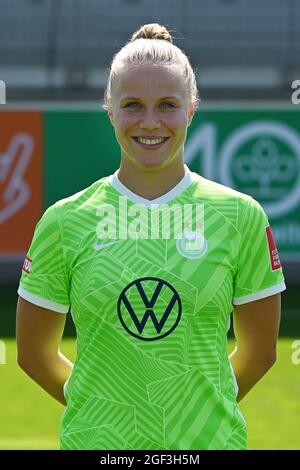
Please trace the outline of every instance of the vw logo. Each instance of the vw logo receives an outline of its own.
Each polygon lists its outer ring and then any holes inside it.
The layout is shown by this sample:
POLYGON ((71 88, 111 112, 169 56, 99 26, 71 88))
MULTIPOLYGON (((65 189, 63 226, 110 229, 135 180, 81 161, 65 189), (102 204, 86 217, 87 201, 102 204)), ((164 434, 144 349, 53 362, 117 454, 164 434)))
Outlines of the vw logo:
POLYGON ((154 277, 145 277, 137 279, 130 283, 124 288, 119 297, 117 307, 120 321, 125 330, 132 336, 138 339, 146 341, 152 341, 161 339, 171 334, 177 326, 180 320, 182 311, 182 304, 178 293, 172 285, 164 280, 154 277))

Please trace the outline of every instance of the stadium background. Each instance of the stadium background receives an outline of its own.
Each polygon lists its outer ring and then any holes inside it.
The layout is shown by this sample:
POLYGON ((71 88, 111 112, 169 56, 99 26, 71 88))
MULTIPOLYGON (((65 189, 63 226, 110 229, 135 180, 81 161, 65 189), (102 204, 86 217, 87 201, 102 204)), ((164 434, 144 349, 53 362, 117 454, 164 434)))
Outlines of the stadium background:
MULTIPOLYGON (((189 167, 205 176, 252 195, 262 204, 268 214, 277 242, 287 282, 287 291, 282 294, 282 320, 277 363, 240 405, 248 423, 250 449, 300 449, 299 417, 300 413, 300 314, 299 299, 300 275, 300 115, 300 105, 291 104, 292 82, 300 79, 300 3, 295 0, 155 0, 0 0, 0 79, 6 83, 6 104, 0 104, 0 421, 0 449, 54 449, 58 447, 58 427, 62 406, 49 397, 22 372, 16 364, 15 325, 16 293, 22 262, 32 236, 35 225, 44 210, 54 202, 84 188, 96 179, 113 172, 118 167, 119 152, 109 120, 101 107, 107 71, 113 55, 139 26, 146 23, 159 22, 171 29, 178 45, 187 53, 196 71, 202 102, 189 131, 185 154, 189 167), (6 166, 10 158, 13 163, 11 170, 6 166)), ((75 353, 73 325, 68 317, 62 349, 72 359, 75 353)), ((229 348, 233 347, 232 330, 229 348)))

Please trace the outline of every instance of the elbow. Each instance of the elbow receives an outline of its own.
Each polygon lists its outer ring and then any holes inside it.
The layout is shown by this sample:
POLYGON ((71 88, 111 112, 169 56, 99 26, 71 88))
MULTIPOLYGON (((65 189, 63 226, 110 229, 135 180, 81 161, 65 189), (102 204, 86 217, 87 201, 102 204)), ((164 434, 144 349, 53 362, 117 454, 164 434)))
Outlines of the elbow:
POLYGON ((275 363, 277 358, 276 355, 276 351, 272 351, 270 352, 264 353, 260 352, 260 354, 252 354, 244 358, 248 368, 251 369, 255 369, 259 375, 264 375, 268 370, 272 368, 275 363))
POLYGON ((271 366, 269 367, 271 367, 276 363, 277 359, 277 354, 276 353, 272 356, 271 361, 271 366))
POLYGON ((27 367, 28 363, 28 356, 29 356, 28 352, 28 348, 25 347, 20 339, 17 334, 17 339, 16 343, 17 347, 17 363, 20 368, 25 371, 27 367))
POLYGON ((24 355, 23 355, 19 352, 18 351, 17 360, 18 365, 25 373, 28 368, 28 361, 29 360, 25 359, 24 355))
POLYGON ((45 368, 51 367, 54 362, 54 355, 52 355, 43 351, 30 350, 26 350, 22 351, 23 350, 18 349, 17 358, 17 362, 19 367, 29 376, 34 377, 39 374, 41 370, 45 370, 45 368))
POLYGON ((272 353, 263 358, 261 361, 262 366, 265 370, 265 372, 266 372, 273 367, 276 362, 277 358, 276 352, 272 352, 272 353))
POLYGON ((31 357, 18 355, 17 360, 18 365, 27 376, 35 380, 35 378, 39 375, 40 365, 41 364, 37 363, 35 359, 31 357))
POLYGON ((28 353, 30 352, 27 351, 25 352, 18 349, 17 356, 17 363, 20 368, 28 375, 30 375, 30 373, 35 363, 34 356, 28 353))

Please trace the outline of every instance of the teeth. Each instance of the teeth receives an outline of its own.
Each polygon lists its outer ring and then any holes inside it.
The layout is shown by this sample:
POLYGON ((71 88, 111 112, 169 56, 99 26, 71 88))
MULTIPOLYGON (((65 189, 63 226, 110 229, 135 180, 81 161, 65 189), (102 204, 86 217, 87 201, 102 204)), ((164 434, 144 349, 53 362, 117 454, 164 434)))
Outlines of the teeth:
POLYGON ((158 144, 164 141, 166 139, 162 138, 153 139, 149 140, 151 139, 146 139, 138 137, 137 140, 142 143, 147 145, 151 145, 158 144))

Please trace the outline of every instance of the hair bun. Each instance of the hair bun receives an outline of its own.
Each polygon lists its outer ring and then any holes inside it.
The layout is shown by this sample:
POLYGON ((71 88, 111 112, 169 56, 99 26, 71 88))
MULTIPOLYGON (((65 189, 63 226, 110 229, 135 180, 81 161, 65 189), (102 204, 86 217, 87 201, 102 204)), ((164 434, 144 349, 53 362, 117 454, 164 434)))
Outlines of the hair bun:
POLYGON ((132 42, 136 40, 141 38, 146 39, 158 39, 165 40, 171 43, 173 43, 173 41, 172 37, 170 33, 165 26, 163 26, 157 23, 150 23, 152 24, 148 24, 141 26, 136 32, 135 31, 131 37, 129 42, 132 42))

